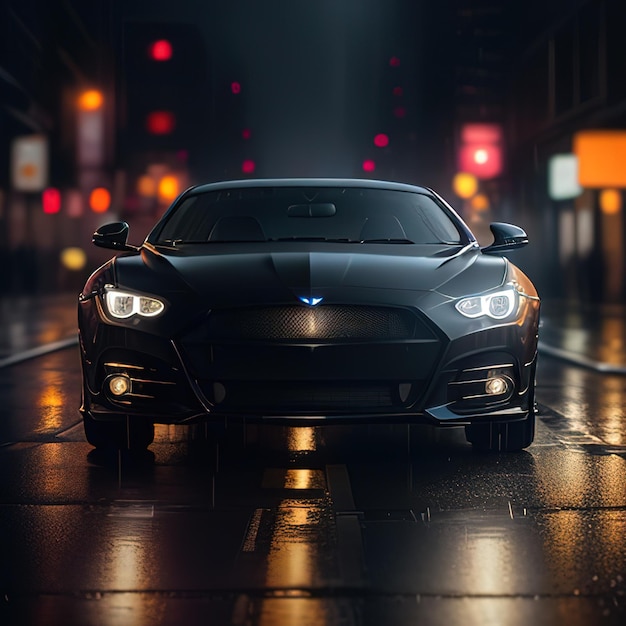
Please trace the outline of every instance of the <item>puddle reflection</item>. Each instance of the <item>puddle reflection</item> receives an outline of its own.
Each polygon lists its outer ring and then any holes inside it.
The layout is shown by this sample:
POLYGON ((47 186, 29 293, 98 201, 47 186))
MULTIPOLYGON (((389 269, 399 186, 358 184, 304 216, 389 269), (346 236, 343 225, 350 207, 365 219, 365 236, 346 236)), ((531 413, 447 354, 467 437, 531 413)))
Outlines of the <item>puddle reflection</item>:
POLYGON ((601 402, 599 406, 599 425, 601 434, 601 438, 611 445, 621 446, 626 444, 626 385, 623 378, 613 377, 603 377, 601 384, 600 392, 601 402))
POLYGON ((287 443, 289 451, 294 452, 309 452, 317 450, 316 431, 313 427, 300 427, 298 428, 289 428, 287 434, 287 443))
POLYGON ((39 375, 38 384, 41 388, 37 398, 37 407, 39 420, 35 427, 36 434, 43 434, 58 431, 63 425, 64 415, 67 410, 68 402, 68 398, 65 389, 65 385, 60 372, 42 369, 39 369, 39 375))
MULTIPOLYGON (((334 522, 328 497, 286 498, 278 504, 270 544, 265 577, 265 586, 276 590, 275 596, 260 601, 258 625, 297 624, 301 626, 321 626, 332 623, 332 604, 308 597, 305 590, 325 584, 324 579, 330 539, 334 522)), ((318 469, 287 469, 283 475, 282 488, 298 490, 326 490, 325 475, 318 469)), ((286 432, 289 452, 303 452, 316 450, 315 428, 291 428, 286 432)))

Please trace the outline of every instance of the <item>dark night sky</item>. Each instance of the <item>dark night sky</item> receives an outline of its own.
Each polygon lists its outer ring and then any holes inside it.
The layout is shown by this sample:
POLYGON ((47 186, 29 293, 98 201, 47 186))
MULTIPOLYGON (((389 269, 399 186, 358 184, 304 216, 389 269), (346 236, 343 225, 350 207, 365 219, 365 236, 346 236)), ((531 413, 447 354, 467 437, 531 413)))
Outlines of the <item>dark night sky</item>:
MULTIPOLYGON (((193 22, 203 31, 209 52, 215 88, 224 88, 220 81, 241 80, 246 120, 254 132, 257 159, 264 175, 315 175, 322 176, 355 175, 376 133, 387 131, 388 122, 381 111, 381 92, 388 87, 385 83, 389 57, 396 55, 402 58, 401 78, 412 85, 420 81, 418 57, 424 34, 433 25, 424 26, 419 16, 430 3, 375 0, 319 0, 315 2, 236 0, 205 2, 150 2, 148 13, 143 0, 134 0, 122 4, 124 19, 140 19, 193 22)), ((414 101, 410 103, 413 129, 429 126, 428 120, 418 119, 419 91, 407 85, 405 91, 413 94, 414 101)))
MULTIPOLYGON (((241 81, 242 91, 239 99, 241 124, 251 128, 250 156, 258 162, 258 176, 293 175, 362 175, 360 163, 370 157, 381 163, 376 176, 437 184, 440 170, 450 167, 455 108, 454 95, 459 86, 458 65, 476 53, 477 43, 472 35, 462 43, 458 34, 458 16, 469 8, 501 4, 515 21, 507 41, 513 49, 515 39, 533 40, 550 21, 572 8, 572 0, 525 0, 371 0, 93 0, 8 0, 9 9, 42 38, 40 48, 51 45, 55 33, 70 31, 46 15, 64 16, 78 14, 87 24, 86 30, 101 41, 121 43, 118 34, 127 22, 139 21, 193 24, 203 34, 210 71, 208 79, 214 100, 207 108, 212 110, 213 124, 221 134, 207 149, 220 156, 232 148, 231 162, 239 161, 227 131, 221 128, 229 106, 215 107, 215 99, 224 98, 231 80, 241 81), (403 104, 408 112, 401 125, 393 117, 389 91, 398 84, 404 88, 403 104), (389 133, 392 142, 385 151, 373 149, 373 136, 380 132, 389 133), (401 67, 391 72, 388 59, 393 56, 401 57, 401 67), (50 9, 57 3, 64 9, 55 13, 50 9)), ((83 75, 97 81, 102 73, 93 71, 94 62, 89 56, 73 61, 83 75)), ((39 70, 39 61, 16 75, 22 79, 39 70)), ((101 53, 100 69, 112 61, 101 53)), ((123 60, 123 52, 117 47, 112 54, 123 60)), ((67 74, 75 75, 73 67, 62 67, 67 74)), ((81 46, 74 46, 73 54, 81 55, 81 46)), ((64 37, 57 47, 67 48, 64 37)), ((41 88, 43 96, 55 91, 41 88)))

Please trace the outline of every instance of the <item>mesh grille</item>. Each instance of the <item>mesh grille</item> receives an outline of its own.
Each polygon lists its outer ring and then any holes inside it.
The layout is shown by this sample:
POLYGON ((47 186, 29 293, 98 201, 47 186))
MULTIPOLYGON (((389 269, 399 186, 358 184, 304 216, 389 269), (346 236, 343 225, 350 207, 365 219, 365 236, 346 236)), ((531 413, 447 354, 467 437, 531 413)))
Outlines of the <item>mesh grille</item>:
POLYGON ((294 306, 270 307, 215 311, 209 317, 208 331, 210 339, 251 340, 276 340, 293 339, 299 340, 406 339, 414 335, 415 318, 408 310, 380 307, 358 306, 338 306, 330 305, 314 307, 294 306))

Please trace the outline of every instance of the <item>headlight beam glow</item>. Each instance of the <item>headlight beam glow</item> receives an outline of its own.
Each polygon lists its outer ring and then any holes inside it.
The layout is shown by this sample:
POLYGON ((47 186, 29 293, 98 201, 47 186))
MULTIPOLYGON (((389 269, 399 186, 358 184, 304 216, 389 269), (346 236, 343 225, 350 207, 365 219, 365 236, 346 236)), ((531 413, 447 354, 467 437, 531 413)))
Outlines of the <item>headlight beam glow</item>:
POLYGON ((107 312, 116 319, 126 319, 136 314, 145 317, 154 317, 160 314, 164 310, 165 306, 163 302, 153 297, 126 292, 107 286, 105 289, 105 300, 107 312))
POLYGON ((464 298, 460 300, 455 304, 455 308, 464 316, 470 318, 475 318, 483 316, 487 316, 497 320, 501 320, 510 316, 516 308, 517 300, 517 293, 515 289, 511 288, 506 290, 497 292, 464 298))

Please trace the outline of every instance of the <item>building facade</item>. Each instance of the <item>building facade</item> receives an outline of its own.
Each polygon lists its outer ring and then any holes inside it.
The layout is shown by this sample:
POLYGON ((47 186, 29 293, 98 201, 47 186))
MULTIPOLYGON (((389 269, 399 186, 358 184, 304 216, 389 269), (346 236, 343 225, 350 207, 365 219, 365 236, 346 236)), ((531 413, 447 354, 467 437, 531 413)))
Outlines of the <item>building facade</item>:
POLYGON ((534 277, 545 295, 571 301, 611 303, 620 302, 626 297, 624 244, 626 237, 623 202, 624 190, 620 187, 610 190, 613 200, 609 203, 604 201, 606 190, 599 186, 580 188, 575 197, 555 199, 551 193, 554 156, 572 154, 578 132, 593 130, 626 132, 626 42, 623 35, 626 24, 626 4, 621 0, 572 0, 565 2, 526 2, 514 17, 519 27, 519 40, 512 55, 507 91, 507 133, 509 144, 509 162, 507 172, 511 193, 511 209, 529 224, 533 243, 533 254, 526 259, 534 277))

